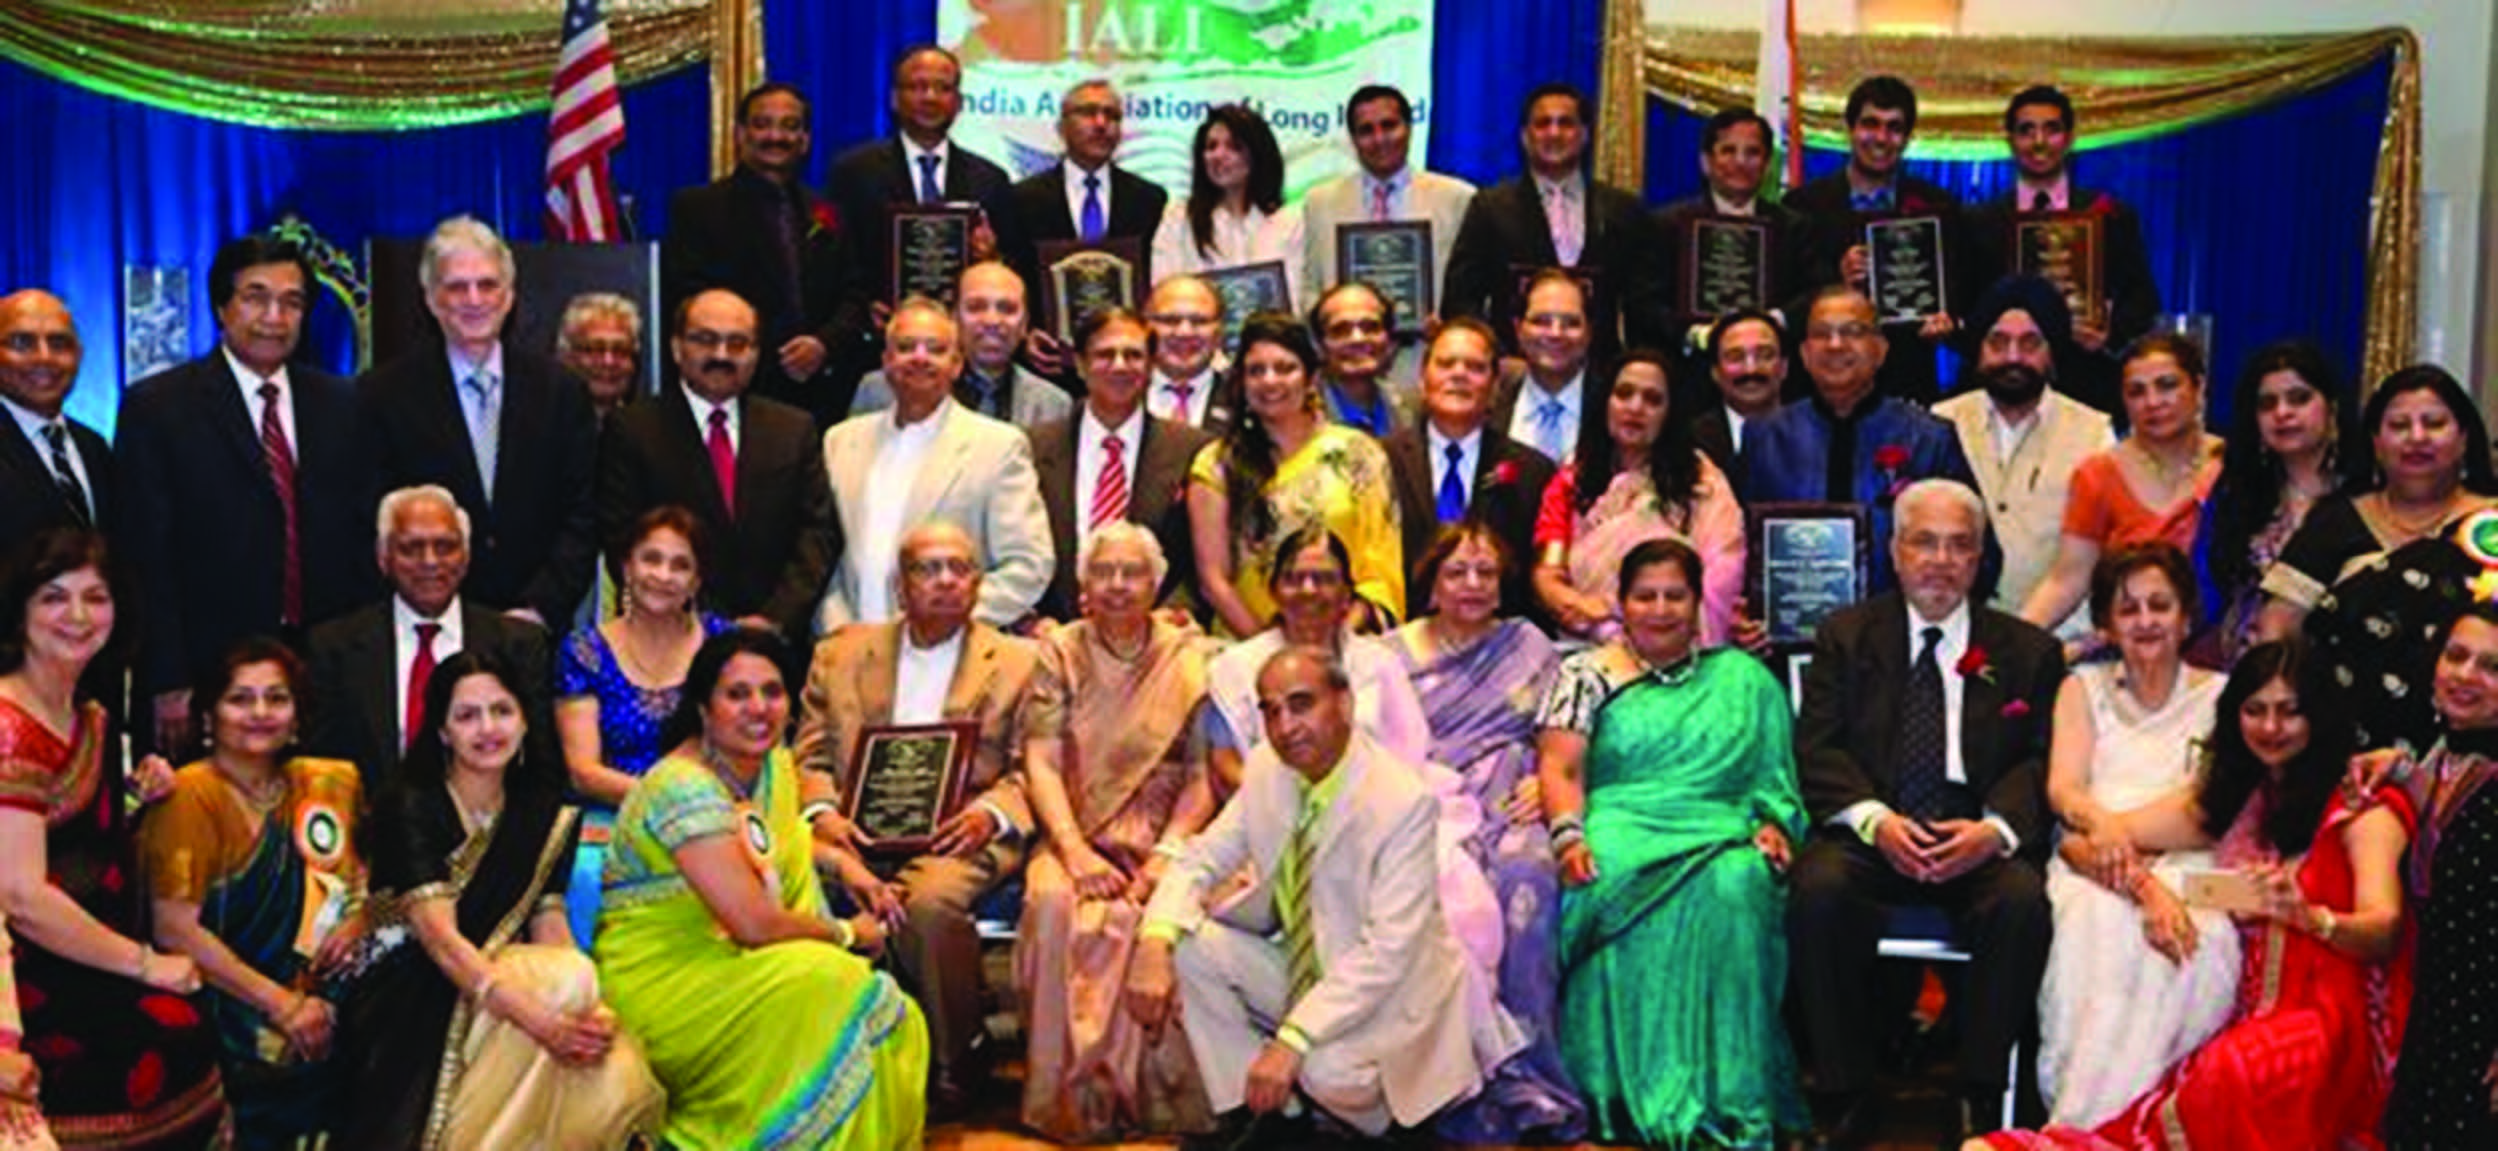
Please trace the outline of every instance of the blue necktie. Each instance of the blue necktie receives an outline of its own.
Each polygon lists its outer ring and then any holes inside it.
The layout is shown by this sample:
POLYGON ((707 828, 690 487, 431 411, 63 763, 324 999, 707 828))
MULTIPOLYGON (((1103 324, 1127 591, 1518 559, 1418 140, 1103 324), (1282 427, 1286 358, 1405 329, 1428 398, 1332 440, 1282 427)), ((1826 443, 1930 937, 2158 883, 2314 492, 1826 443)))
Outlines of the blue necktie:
POLYGON ((1437 495, 1436 519, 1443 524, 1452 524, 1462 519, 1466 510, 1466 491, 1460 475, 1464 453, 1460 444, 1450 443, 1444 451, 1447 464, 1437 495))
POLYGON ((1562 421, 1565 411, 1559 400, 1548 397, 1540 401, 1535 413, 1538 443, 1547 456, 1557 461, 1563 460, 1567 453, 1567 447, 1562 441, 1562 421))
POLYGON ((942 201, 942 192, 936 180, 939 158, 934 155, 923 155, 916 158, 919 168, 919 199, 924 204, 933 204, 942 201))
POLYGON ((1082 242, 1092 243, 1100 241, 1106 231, 1104 211, 1100 195, 1100 177, 1098 173, 1087 174, 1084 181, 1085 193, 1079 225, 1079 234, 1082 242))
POLYGON ((485 499, 491 502, 495 488, 499 443, 499 379, 490 371, 481 368, 469 377, 466 386, 470 399, 471 414, 468 422, 471 444, 485 499))

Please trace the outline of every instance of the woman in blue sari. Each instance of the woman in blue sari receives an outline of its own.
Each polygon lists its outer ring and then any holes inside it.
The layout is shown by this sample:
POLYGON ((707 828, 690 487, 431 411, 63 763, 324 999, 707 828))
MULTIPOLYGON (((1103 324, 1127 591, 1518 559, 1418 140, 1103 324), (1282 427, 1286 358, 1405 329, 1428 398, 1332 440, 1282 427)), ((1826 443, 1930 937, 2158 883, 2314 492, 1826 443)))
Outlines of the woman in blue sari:
POLYGON ((674 710, 693 655, 707 637, 728 628, 727 622, 697 607, 705 535, 698 517, 683 507, 665 504, 643 514, 617 544, 609 563, 616 579, 620 609, 616 617, 572 632, 557 652, 555 718, 572 790, 581 803, 583 823, 565 898, 574 938, 585 951, 591 946, 600 903, 602 868, 616 809, 633 784, 663 754, 659 730, 674 710))
POLYGON ((1538 774, 1563 886, 1559 948, 1563 982, 1560 1036, 1565 1065, 1588 1097, 1595 1139, 1655 1146, 1766 1149, 1807 1124, 1780 1010, 1786 978, 1784 872, 1804 820, 1790 744, 1791 715, 1785 694, 1760 661, 1736 649, 1695 652, 1703 571, 1697 554, 1676 539, 1658 539, 1634 547, 1620 570, 1624 638, 1566 659, 1539 715, 1538 774))
POLYGON ((1498 1069, 1479 1095, 1441 1116, 1440 1135, 1459 1143, 1575 1142, 1585 1130, 1586 1110, 1562 1065, 1556 1032, 1558 976, 1552 942, 1560 902, 1549 837, 1533 810, 1513 819, 1512 798, 1534 774, 1535 711, 1553 677, 1558 653, 1544 634, 1525 620, 1498 618, 1501 588, 1513 561, 1496 532, 1471 519, 1442 531, 1415 571, 1428 593, 1431 614, 1387 636, 1421 699, 1430 730, 1429 759, 1455 772, 1481 816, 1464 843, 1490 882, 1504 931, 1497 971, 1499 1001, 1531 1039, 1529 1046, 1498 1069))

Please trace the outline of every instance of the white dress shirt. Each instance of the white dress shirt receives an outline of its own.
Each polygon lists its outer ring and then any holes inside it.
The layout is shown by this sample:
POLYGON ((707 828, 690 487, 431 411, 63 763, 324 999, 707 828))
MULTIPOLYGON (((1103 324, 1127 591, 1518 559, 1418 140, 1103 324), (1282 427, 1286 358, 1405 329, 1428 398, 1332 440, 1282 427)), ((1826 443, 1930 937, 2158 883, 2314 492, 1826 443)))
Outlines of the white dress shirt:
POLYGON ((884 622, 896 615, 894 578, 897 574, 899 538, 907 526, 904 521, 909 496, 927 454, 956 404, 948 397, 925 419, 909 425, 898 424, 898 408, 888 410, 871 475, 878 478, 882 496, 869 499, 853 554, 858 580, 855 618, 861 622, 884 622))
POLYGON ((460 599, 455 595, 440 617, 429 619, 420 615, 403 599, 395 595, 392 599, 392 626, 395 675, 394 713, 399 719, 400 746, 406 747, 412 735, 405 730, 405 704, 408 694, 412 664, 418 650, 417 624, 422 623, 438 624, 440 628, 434 639, 432 650, 436 667, 464 649, 464 632, 460 599))
POLYGON ((2048 183, 2035 183, 2024 177, 2017 177, 2014 194, 2016 212, 2030 212, 2040 191, 2048 192, 2050 199, 2049 210, 2056 211, 2070 210, 2070 187, 2069 176, 2061 174, 2048 183))
POLYGON ((1122 462, 1131 502, 1137 497, 1136 478, 1142 437, 1146 416, 1141 404, 1117 429, 1105 428, 1087 404, 1078 422, 1079 436, 1074 513, 1076 527, 1077 555, 1081 557, 1093 534, 1091 511, 1097 491, 1104 450, 1102 445, 1105 438, 1115 432, 1122 444, 1122 462))
POLYGON ((680 382, 680 387, 691 411, 698 442, 708 444, 712 414, 716 410, 726 413, 726 429, 733 456, 742 449, 742 418, 740 406, 733 402, 717 403, 704 397, 680 382))
POLYGON ((264 381, 277 385, 278 421, 291 452, 300 460, 301 452, 293 410, 291 383, 283 363, 275 374, 263 377, 239 360, 230 349, 220 342, 219 348, 238 386, 253 435, 257 438, 264 416, 260 388, 264 381))
POLYGON ((1739 203, 1727 199, 1719 195, 1712 189, 1709 193, 1712 205, 1717 214, 1730 217, 1749 218, 1757 215, 1758 196, 1739 203))
POLYGON ((899 136, 906 159, 906 171, 912 191, 912 199, 917 200, 921 181, 922 157, 933 156, 938 160, 932 179, 942 202, 950 160, 950 140, 941 139, 934 148, 922 148, 905 132, 899 136))
POLYGON ((1513 441, 1544 451, 1546 444, 1539 432, 1537 412, 1547 397, 1558 400, 1562 406, 1561 427, 1561 452, 1555 463, 1568 462, 1574 455, 1580 432, 1585 369, 1581 369, 1558 394, 1546 392, 1532 372, 1519 384, 1509 435, 1513 441))
POLYGON ((1108 237, 1113 208, 1112 198, 1113 192, 1112 165, 1108 164, 1088 172, 1069 159, 1061 164, 1070 221, 1080 240, 1083 217, 1083 207, 1087 192, 1084 181, 1089 174, 1099 176, 1098 196, 1105 228, 1104 235, 1108 237))
MULTIPOLYGON (((67 426, 67 416, 46 418, 4 396, 0 396, 0 407, 5 407, 43 465, 47 476, 53 473, 51 447, 43 429, 57 423, 67 426)), ((65 440, 66 455, 70 468, 87 496, 89 521, 95 520, 95 487, 88 473, 85 460, 74 439, 65 440)))
POLYGON ((1482 433, 1479 427, 1461 439, 1451 441, 1437 427, 1426 422, 1428 450, 1431 470, 1431 493, 1435 506, 1451 463, 1447 455, 1449 446, 1453 443, 1460 449, 1456 462, 1460 484, 1464 492, 1466 506, 1472 508, 1475 480, 1479 470, 1482 433))
POLYGON ((947 639, 932 647, 921 647, 913 641, 907 626, 901 630, 897 656, 892 723, 905 725, 940 722, 944 717, 944 707, 965 646, 965 628, 959 628, 947 639))
POLYGON ((1172 379, 1158 370, 1154 370, 1145 408, 1154 416, 1195 427, 1202 427, 1218 380, 1218 374, 1210 367, 1189 382, 1190 390, 1185 411, 1179 407, 1179 395, 1171 389, 1172 379))
POLYGON ((1722 408, 1722 413, 1726 421, 1731 443, 1735 452, 1739 453, 1743 450, 1745 431, 1748 421, 1744 416, 1731 408, 1722 408))

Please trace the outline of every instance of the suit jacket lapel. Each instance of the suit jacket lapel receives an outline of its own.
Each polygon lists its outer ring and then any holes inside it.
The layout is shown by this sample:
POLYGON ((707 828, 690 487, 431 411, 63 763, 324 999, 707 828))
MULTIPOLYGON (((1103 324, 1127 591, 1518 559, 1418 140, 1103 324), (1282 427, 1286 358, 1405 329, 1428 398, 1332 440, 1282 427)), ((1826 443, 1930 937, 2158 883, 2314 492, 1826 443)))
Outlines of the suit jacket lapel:
MULTIPOLYGON (((1430 455, 1428 432, 1424 427, 1416 426, 1409 437, 1392 435, 1385 442, 1386 449, 1392 454, 1392 464, 1398 462, 1396 457, 1402 457, 1403 467, 1391 467, 1392 475, 1401 473, 1409 478, 1399 482, 1405 487, 1404 500, 1408 507, 1436 515, 1436 492, 1432 484, 1433 471, 1430 455)), ((1489 445, 1488 435, 1482 443, 1489 445)))
MULTIPOLYGON (((1516 220, 1530 240, 1525 253, 1530 257, 1527 262, 1537 267, 1546 267, 1558 264, 1558 258, 1542 203, 1540 187, 1530 173, 1519 177, 1516 211, 1520 214, 1516 220)), ((1511 275, 1511 269, 1502 269, 1503 276, 1511 275)))
MULTIPOLYGON (((441 344, 432 344, 418 354, 429 358, 426 383, 413 391, 420 418, 433 424, 446 439, 450 454, 457 460, 459 488, 454 493, 463 497, 463 506, 473 497, 479 505, 470 509, 473 515, 481 513, 492 504, 492 493, 486 491, 468 432, 460 381, 453 377, 448 352, 441 344)), ((510 415, 509 362, 504 383, 504 416, 510 415)), ((502 425, 508 429, 508 417, 502 425)))
POLYGON ((970 465, 959 458, 969 453, 968 438, 956 424, 959 405, 950 405, 933 418, 945 421, 937 430, 912 482, 903 522, 907 524, 923 522, 929 518, 932 510, 949 491, 954 481, 970 465))
MULTIPOLYGON (((732 519, 711 466, 705 433, 697 427, 690 401, 681 388, 672 386, 664 390, 661 400, 664 409, 662 437, 663 447, 676 457, 673 464, 695 477, 695 486, 705 494, 707 515, 717 517, 713 522, 726 523, 732 519)), ((741 449, 734 454, 741 491, 745 486, 750 451, 741 449)), ((752 448, 755 429, 748 420, 741 429, 745 446, 752 448)))
MULTIPOLYGON (((1363 799, 1362 790, 1367 781, 1372 759, 1379 751, 1366 737, 1357 734, 1338 770, 1346 774, 1330 806, 1322 813, 1314 830, 1317 840, 1310 859, 1311 876, 1334 874, 1336 870, 1329 865, 1329 858, 1353 836, 1346 834, 1347 827, 1361 807, 1363 799)), ((1314 882, 1310 885, 1313 891, 1318 885, 1314 882)))
MULTIPOLYGON (((891 723, 894 712, 895 692, 902 624, 897 621, 876 626, 869 641, 864 645, 861 658, 864 666, 853 670, 860 675, 857 697, 860 702, 859 725, 870 726, 891 723)), ((847 763, 853 749, 847 747, 831 749, 841 762, 847 763)))
POLYGON ((994 674, 998 648, 996 634, 975 624, 967 624, 962 652, 944 703, 944 714, 951 719, 981 719, 981 707, 994 674))
MULTIPOLYGON (((275 480, 268 467, 267 458, 232 369, 221 352, 213 351, 208 355, 208 375, 214 384, 197 395, 204 408, 196 414, 233 455, 245 473, 257 477, 256 486, 276 498, 275 480)), ((300 468, 302 460, 301 444, 306 404, 301 402, 300 381, 290 379, 296 430, 290 447, 300 468)))
MULTIPOLYGON (((367 723, 380 740, 386 752, 395 756, 398 751, 399 728, 404 716, 404 701, 399 696, 398 685, 399 663, 392 632, 392 610, 388 602, 373 610, 359 637, 360 652, 344 662, 348 674, 355 679, 352 694, 365 713, 367 723)), ((360 765, 370 773, 382 765, 360 765)))

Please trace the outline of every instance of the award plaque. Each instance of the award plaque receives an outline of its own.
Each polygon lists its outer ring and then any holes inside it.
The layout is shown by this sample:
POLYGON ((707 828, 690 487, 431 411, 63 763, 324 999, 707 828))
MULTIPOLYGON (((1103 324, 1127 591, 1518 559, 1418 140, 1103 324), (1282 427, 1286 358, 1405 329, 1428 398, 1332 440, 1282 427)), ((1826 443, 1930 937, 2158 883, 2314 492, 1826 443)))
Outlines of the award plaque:
POLYGON ((1863 598, 1870 586, 1870 520, 1863 505, 1844 503, 1771 502, 1748 508, 1750 550, 1747 561, 1751 598, 1773 644, 1791 648, 1809 644, 1818 625, 1832 613, 1863 598))
POLYGON ((1871 221, 1864 228, 1871 293, 1880 322, 1915 322, 1945 309, 1947 300, 1941 219, 1932 215, 1871 221))
POLYGON ((1336 231, 1337 263, 1340 282, 1366 282, 1392 302, 1399 334, 1419 334, 1434 311, 1436 274, 1431 226, 1426 220, 1339 224, 1336 231))
POLYGON ((2092 212, 2021 213, 2013 222, 2016 271, 2044 279, 2063 292, 2074 318, 2082 320, 2104 319, 2104 274, 2101 218, 2092 212))
POLYGON ((1235 344, 1244 321, 1251 313, 1263 311, 1291 312, 1293 307, 1285 265, 1279 259, 1196 273, 1221 298, 1225 318, 1224 345, 1229 347, 1235 344))
POLYGON ((960 807, 971 757, 978 738, 977 724, 965 722, 870 727, 860 733, 851 763, 844 809, 875 853, 909 855, 926 850, 940 825, 960 807))
POLYGON ((1135 237, 1120 237, 1089 244, 1064 241, 1042 241, 1036 246, 1041 264, 1041 323, 1064 343, 1073 345, 1076 331, 1090 315, 1110 306, 1138 308, 1139 286, 1146 279, 1140 245, 1135 237))
POLYGON ((950 305, 954 304, 962 271, 970 264, 971 237, 980 215, 977 207, 952 204, 928 205, 896 205, 892 210, 892 301, 897 303, 915 294, 950 305))
POLYGON ((1765 307, 1770 293, 1769 277, 1772 243, 1768 226, 1757 221, 1734 217, 1702 216, 1692 220, 1683 247, 1683 285, 1687 319, 1704 323, 1738 309, 1765 307))

